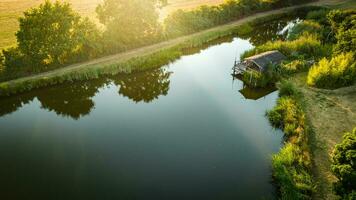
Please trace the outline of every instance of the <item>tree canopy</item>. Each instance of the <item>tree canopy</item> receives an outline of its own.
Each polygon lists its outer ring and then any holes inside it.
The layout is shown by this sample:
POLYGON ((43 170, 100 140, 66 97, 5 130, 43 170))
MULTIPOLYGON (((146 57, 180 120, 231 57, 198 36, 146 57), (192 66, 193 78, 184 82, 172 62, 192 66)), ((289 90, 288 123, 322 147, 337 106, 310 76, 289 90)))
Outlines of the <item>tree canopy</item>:
POLYGON ((36 8, 34 8, 24 12, 24 16, 19 19, 20 27, 19 31, 16 33, 19 50, 35 64, 41 64, 45 65, 54 64, 62 64, 67 62, 73 54, 77 53, 90 42, 87 40, 94 40, 94 38, 98 37, 98 31, 95 26, 89 20, 85 19, 84 20, 71 8, 70 4, 57 1, 54 3, 47 1, 36 8))
POLYGON ((156 0, 104 0, 103 4, 99 5, 96 10, 100 22, 106 26, 106 30, 104 34, 104 38, 108 44, 112 45, 116 48, 120 49, 124 49, 134 44, 139 43, 143 43, 149 38, 156 35, 159 29, 159 25, 158 21, 159 17, 158 8, 160 1, 156 0))

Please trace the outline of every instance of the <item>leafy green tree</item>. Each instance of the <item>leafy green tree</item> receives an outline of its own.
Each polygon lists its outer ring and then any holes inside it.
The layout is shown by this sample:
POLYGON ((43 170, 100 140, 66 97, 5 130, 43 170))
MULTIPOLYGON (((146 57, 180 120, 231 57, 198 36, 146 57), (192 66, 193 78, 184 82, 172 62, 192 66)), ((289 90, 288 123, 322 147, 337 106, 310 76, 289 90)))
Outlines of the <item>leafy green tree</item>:
POLYGON ((160 29, 158 21, 159 17, 158 11, 157 9, 161 1, 155 0, 104 0, 103 4, 99 5, 96 9, 100 22, 106 26, 106 30, 103 34, 107 44, 117 50, 122 50, 134 46, 147 43, 152 37, 156 36, 160 29))
POLYGON ((16 34, 18 43, 18 47, 22 54, 31 60, 33 64, 49 65, 53 64, 55 65, 67 63, 72 58, 74 53, 82 50, 84 51, 83 47, 89 43, 88 38, 98 36, 98 32, 95 26, 86 19, 82 20, 80 16, 71 8, 70 4, 57 1, 54 3, 47 1, 38 7, 24 12, 24 16, 19 19, 20 25, 20 29, 16 34))
POLYGON ((343 141, 340 144, 336 145, 334 151, 332 155, 332 171, 338 179, 338 181, 335 185, 336 192, 345 199, 354 199, 356 196, 356 138, 356 128, 351 132, 345 133, 343 141))

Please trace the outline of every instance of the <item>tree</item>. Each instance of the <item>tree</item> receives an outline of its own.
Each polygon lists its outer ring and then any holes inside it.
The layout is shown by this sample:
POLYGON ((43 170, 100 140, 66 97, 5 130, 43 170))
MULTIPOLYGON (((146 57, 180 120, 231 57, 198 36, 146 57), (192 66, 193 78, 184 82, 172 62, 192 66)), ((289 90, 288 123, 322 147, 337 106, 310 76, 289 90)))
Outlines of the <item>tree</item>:
POLYGON ((336 145, 334 151, 332 155, 332 171, 338 179, 338 181, 335 185, 336 192, 345 199, 353 199, 356 195, 356 137, 356 128, 351 132, 344 134, 343 140, 340 144, 336 145))
POLYGON ((34 8, 24 12, 24 16, 19 19, 20 25, 20 29, 16 34, 18 43, 18 47, 22 54, 31 60, 32 64, 48 65, 55 64, 65 64, 71 57, 72 59, 74 53, 78 53, 88 42, 87 39, 82 38, 98 37, 98 29, 86 19, 82 20, 80 16, 71 8, 70 4, 57 1, 54 3, 47 1, 36 8, 34 8))
POLYGON ((159 5, 158 3, 163 1, 153 0, 104 0, 103 4, 99 5, 96 10, 100 22, 106 26, 106 30, 104 34, 104 37, 109 45, 113 48, 119 50, 145 43, 154 36, 156 36, 159 29, 159 22, 158 24, 159 15, 157 9, 159 5))

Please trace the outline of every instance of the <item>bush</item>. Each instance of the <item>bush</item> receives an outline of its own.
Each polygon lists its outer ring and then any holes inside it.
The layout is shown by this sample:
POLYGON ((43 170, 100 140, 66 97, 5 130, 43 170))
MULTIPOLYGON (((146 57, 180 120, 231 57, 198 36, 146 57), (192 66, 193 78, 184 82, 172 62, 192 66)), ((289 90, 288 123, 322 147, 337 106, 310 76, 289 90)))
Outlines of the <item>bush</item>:
POLYGON ((317 22, 322 25, 328 25, 328 23, 327 16, 330 11, 331 10, 323 8, 321 9, 308 12, 307 17, 306 15, 306 19, 315 21, 316 22, 317 22))
POLYGON ((270 78, 266 75, 262 73, 256 71, 248 70, 250 71, 246 71, 243 75, 243 82, 247 85, 254 88, 261 88, 266 86, 271 83, 271 82, 270 78))
POLYGON ((278 86, 279 92, 279 97, 288 96, 294 96, 296 97, 300 95, 299 91, 297 89, 293 83, 289 81, 284 81, 286 80, 282 81, 278 86))
POLYGON ((5 50, 3 50, 3 61, 2 61, 7 70, 14 71, 12 70, 17 70, 20 68, 26 67, 28 64, 26 61, 25 57, 18 48, 13 47, 5 50))
POLYGON ((326 49, 322 45, 320 41, 316 35, 308 34, 304 34, 296 40, 290 41, 282 41, 280 40, 272 42, 268 42, 265 44, 257 47, 242 54, 241 59, 255 55, 261 53, 268 51, 274 50, 278 50, 292 60, 302 58, 307 59, 318 58, 323 57, 327 55, 326 49))
POLYGON ((312 34, 316 35, 320 33, 320 29, 322 29, 321 25, 318 23, 313 21, 305 20, 307 21, 303 21, 295 25, 288 33, 287 39, 289 40, 293 40, 297 39, 303 34, 306 32, 312 34))
POLYGON ((307 61, 298 59, 291 62, 286 63, 282 63, 280 67, 282 74, 286 74, 287 75, 308 70, 310 65, 307 61))
POLYGON ((344 52, 355 52, 356 50, 356 10, 354 9, 352 10, 345 11, 335 10, 331 11, 327 16, 328 19, 336 38, 337 42, 334 49, 334 54, 337 55, 344 52))
POLYGON ((267 113, 267 115, 271 122, 274 127, 283 129, 286 135, 289 136, 295 135, 296 131, 294 130, 299 126, 304 126, 304 124, 300 125, 300 121, 302 121, 304 117, 301 113, 302 113, 301 109, 293 98, 287 96, 285 97, 281 97, 278 101, 276 107, 267 113), (281 120, 277 122, 277 119, 283 119, 281 120), (295 127, 292 130, 291 127, 295 127))
POLYGON ((294 144, 288 143, 282 148, 280 152, 272 157, 272 164, 273 172, 275 180, 279 183, 281 199, 287 199, 285 200, 294 199, 311 199, 310 196, 314 188, 312 178, 310 174, 306 168, 297 165, 300 155, 300 148, 294 144))
POLYGON ((335 185, 335 189, 337 194, 343 197, 343 199, 355 199, 356 195, 356 136, 356 128, 351 132, 345 134, 341 143, 335 146, 335 148, 332 154, 332 166, 331 166, 333 174, 338 178, 338 182, 335 185))
POLYGON ((270 65, 267 70, 268 71, 260 72, 253 70, 248 70, 243 73, 243 75, 242 79, 245 84, 250 87, 255 88, 261 88, 265 87, 269 85, 273 85, 274 83, 278 81, 280 76, 278 70, 278 66, 270 65))
POLYGON ((313 86, 320 88, 333 89, 351 85, 355 81, 356 77, 356 64, 354 60, 354 53, 347 53, 345 54, 341 54, 335 57, 333 57, 330 61, 325 58, 320 61, 311 68, 308 75, 307 81, 308 85, 313 86))

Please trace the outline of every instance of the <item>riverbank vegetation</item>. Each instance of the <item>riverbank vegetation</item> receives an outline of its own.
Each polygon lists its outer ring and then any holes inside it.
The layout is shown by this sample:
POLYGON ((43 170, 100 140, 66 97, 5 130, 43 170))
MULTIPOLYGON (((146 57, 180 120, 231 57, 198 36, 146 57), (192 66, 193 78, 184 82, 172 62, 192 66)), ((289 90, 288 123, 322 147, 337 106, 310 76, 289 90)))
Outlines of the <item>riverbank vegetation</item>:
POLYGON ((308 84, 313 87, 334 89, 337 88, 352 85, 356 79, 355 49, 356 45, 354 38, 356 37, 356 23, 353 19, 356 15, 356 11, 352 10, 348 11, 331 11, 326 9, 322 9, 318 11, 313 11, 308 14, 307 19, 295 25, 289 32, 286 40, 271 41, 256 47, 242 54, 241 59, 272 50, 278 50, 289 58, 283 63, 277 67, 279 72, 280 77, 288 76, 294 73, 305 71, 309 71, 308 84))
POLYGON ((281 199, 310 199, 313 192, 314 192, 315 188, 311 173, 311 167, 312 165, 310 152, 308 144, 308 138, 309 130, 306 124, 306 119, 303 106, 301 102, 302 97, 300 93, 291 82, 283 82, 279 85, 280 93, 279 92, 280 97, 275 107, 266 113, 272 125, 283 130, 285 134, 285 146, 281 149, 279 153, 274 155, 272 159, 273 176, 278 186, 280 193, 281 199))
POLYGON ((170 36, 178 36, 187 34, 199 31, 218 25, 222 24, 245 17, 254 13, 282 7, 311 2, 310 0, 305 0, 299 1, 293 0, 289 1, 275 0, 270 1, 254 0, 245 0, 239 1, 231 0, 227 0, 226 2, 220 5, 216 6, 202 6, 198 9, 190 11, 185 11, 181 10, 174 13, 167 17, 164 22, 166 33, 170 36))
POLYGON ((179 10, 167 17, 163 24, 159 22, 158 8, 166 4, 165 0, 142 0, 128 1, 106 0, 96 8, 99 21, 104 28, 100 28, 87 18, 81 17, 68 3, 64 3, 47 1, 38 7, 26 11, 20 19, 20 29, 16 34, 18 46, 4 50, 1 56, 2 65, 0 75, 0 81, 6 81, 55 69, 71 64, 125 51, 167 40, 175 37, 192 33, 248 16, 261 11, 308 2, 312 0, 286 2, 277 0, 270 1, 254 0, 254 4, 249 1, 230 0, 218 6, 204 6, 192 11, 179 10), (37 23, 40 21, 46 23, 37 23))
MULTIPOLYGON (((346 11, 322 9, 318 11, 312 11, 307 15, 307 19, 294 26, 289 32, 286 40, 279 40, 260 45, 251 50, 244 53, 241 57, 242 59, 251 56, 267 51, 274 50, 278 50, 287 56, 287 60, 279 66, 278 75, 282 78, 288 78, 298 73, 308 72, 308 76, 304 80, 304 84, 314 87, 332 89, 353 85, 356 79, 355 74, 355 39, 355 18, 356 14, 355 10, 350 10, 346 11)), ((279 153, 273 156, 273 175, 280 189, 281 199, 310 199, 313 195, 313 190, 326 191, 320 185, 325 183, 320 183, 313 180, 309 143, 310 133, 307 123, 304 105, 304 100, 290 83, 283 82, 280 86, 280 97, 275 108, 268 112, 267 116, 275 127, 281 128, 285 132, 286 138, 286 143, 279 153)), ((336 184, 339 185, 336 191, 350 191, 347 186, 341 186, 344 184, 336 184)), ((356 173, 353 167, 348 173, 352 174, 356 173)), ((354 151, 355 147, 353 146, 350 151, 354 151)), ((264 77, 269 75, 260 74, 264 77)), ((348 110, 348 107, 341 107, 348 110)), ((340 178, 340 174, 335 174, 340 178)), ((351 196, 354 195, 351 191, 351 196)))

